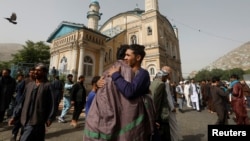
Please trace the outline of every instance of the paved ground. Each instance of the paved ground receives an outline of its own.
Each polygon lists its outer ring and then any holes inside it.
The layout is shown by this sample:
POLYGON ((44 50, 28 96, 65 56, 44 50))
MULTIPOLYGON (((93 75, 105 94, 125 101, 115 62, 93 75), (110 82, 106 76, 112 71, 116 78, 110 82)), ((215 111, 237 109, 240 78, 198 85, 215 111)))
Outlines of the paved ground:
MULTIPOLYGON (((177 120, 179 124, 180 130, 180 132, 183 138, 183 141, 207 141, 207 126, 210 124, 216 123, 215 122, 217 118, 215 114, 208 113, 206 109, 200 112, 194 111, 190 109, 185 109, 185 113, 181 113, 177 112, 177 120)), ((81 115, 78 128, 73 128, 69 123, 70 123, 71 113, 67 115, 67 117, 68 123, 58 123, 56 120, 51 126, 52 127, 47 128, 46 141, 83 141, 83 137, 84 121, 84 114, 81 115)), ((11 131, 12 127, 8 127, 6 122, 2 125, 0 125, 0 141, 8 141, 11 135, 11 131)), ((229 124, 235 124, 232 120, 232 116, 230 116, 229 124)), ((249 116, 250 118, 250 111, 248 111, 249 116)))

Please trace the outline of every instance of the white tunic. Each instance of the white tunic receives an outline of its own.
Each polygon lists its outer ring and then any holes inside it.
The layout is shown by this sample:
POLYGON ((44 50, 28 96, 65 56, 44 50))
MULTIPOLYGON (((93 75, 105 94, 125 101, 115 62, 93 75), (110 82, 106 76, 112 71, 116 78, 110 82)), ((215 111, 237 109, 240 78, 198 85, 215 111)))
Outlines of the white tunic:
POLYGON ((192 102, 198 102, 199 100, 198 94, 196 88, 197 87, 193 84, 191 84, 190 87, 192 87, 192 91, 193 90, 190 97, 192 102))

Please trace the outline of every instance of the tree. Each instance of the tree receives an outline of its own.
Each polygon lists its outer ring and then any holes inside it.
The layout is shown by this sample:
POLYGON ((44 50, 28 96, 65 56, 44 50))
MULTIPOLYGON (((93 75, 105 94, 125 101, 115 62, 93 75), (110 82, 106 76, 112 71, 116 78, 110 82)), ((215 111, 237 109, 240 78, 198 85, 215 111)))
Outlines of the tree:
POLYGON ((230 76, 233 74, 235 74, 239 76, 239 78, 242 78, 244 74, 250 74, 250 70, 244 71, 242 70, 244 69, 238 68, 234 68, 229 70, 216 69, 210 70, 212 71, 206 70, 202 70, 197 73, 194 78, 197 81, 206 80, 210 79, 214 76, 220 77, 221 80, 225 80, 229 81, 230 76))
POLYGON ((245 69, 244 74, 250 74, 250 69, 246 70, 245 69))
POLYGON ((204 69, 200 71, 196 74, 194 79, 197 81, 206 80, 210 79, 211 78, 211 74, 210 71, 204 69))
POLYGON ((234 68, 229 70, 230 74, 230 76, 233 74, 235 74, 239 76, 239 78, 242 78, 244 73, 244 71, 240 68, 234 68))
POLYGON ((40 63, 49 64, 50 54, 50 47, 44 43, 45 42, 40 41, 36 43, 33 42, 29 40, 27 42, 26 40, 26 45, 24 45, 22 50, 18 51, 17 53, 12 55, 13 57, 12 62, 17 65, 19 63, 40 63))
POLYGON ((23 49, 19 50, 16 54, 12 54, 13 58, 11 61, 12 67, 12 76, 15 77, 17 72, 20 71, 26 75, 28 74, 28 70, 36 64, 39 63, 43 63, 47 65, 49 65, 50 55, 50 47, 43 42, 41 41, 35 43, 29 40, 25 42, 27 44, 23 45, 23 49))
POLYGON ((230 75, 230 70, 224 70, 224 72, 222 76, 221 75, 221 80, 225 80, 229 81, 231 74, 230 75))
POLYGON ((7 62, 3 61, 5 62, 0 62, 0 70, 7 68, 10 68, 10 62, 7 62))
POLYGON ((221 78, 221 76, 223 76, 224 71, 221 69, 212 69, 210 73, 211 73, 212 77, 216 76, 217 77, 221 78))

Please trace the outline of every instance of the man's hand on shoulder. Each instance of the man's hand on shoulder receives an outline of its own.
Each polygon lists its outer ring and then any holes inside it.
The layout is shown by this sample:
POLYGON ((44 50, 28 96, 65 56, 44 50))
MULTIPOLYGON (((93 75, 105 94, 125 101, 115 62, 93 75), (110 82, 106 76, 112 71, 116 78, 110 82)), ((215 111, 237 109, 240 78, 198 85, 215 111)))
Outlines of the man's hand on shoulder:
POLYGON ((116 72, 120 72, 121 67, 119 66, 113 66, 109 69, 108 74, 108 76, 112 76, 112 74, 116 72))
POLYGON ((105 84, 104 76, 102 76, 97 82, 97 86, 98 88, 102 88, 105 84))

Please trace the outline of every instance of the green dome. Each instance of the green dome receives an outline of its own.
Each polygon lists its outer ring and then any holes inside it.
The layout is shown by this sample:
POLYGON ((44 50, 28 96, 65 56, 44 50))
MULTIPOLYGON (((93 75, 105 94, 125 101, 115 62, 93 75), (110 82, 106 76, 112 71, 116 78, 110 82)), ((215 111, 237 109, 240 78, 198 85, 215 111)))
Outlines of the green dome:
POLYGON ((98 0, 91 0, 91 3, 95 3, 99 4, 98 0))

